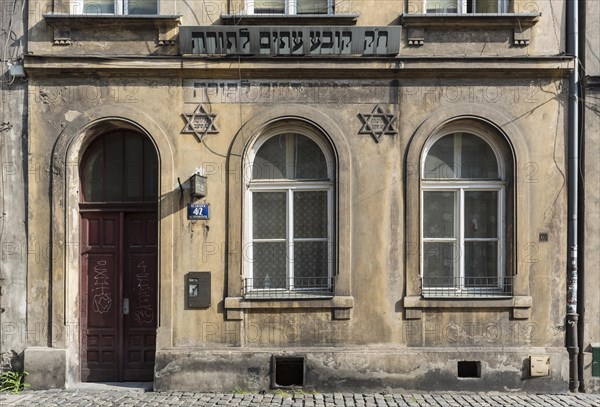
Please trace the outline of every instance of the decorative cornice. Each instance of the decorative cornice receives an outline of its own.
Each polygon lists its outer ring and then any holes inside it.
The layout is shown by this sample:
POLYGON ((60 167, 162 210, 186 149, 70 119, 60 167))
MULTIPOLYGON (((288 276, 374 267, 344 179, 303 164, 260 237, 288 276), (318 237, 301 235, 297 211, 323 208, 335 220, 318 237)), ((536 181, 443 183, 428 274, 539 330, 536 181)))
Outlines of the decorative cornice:
POLYGON ((354 79, 376 74, 379 79, 463 77, 507 78, 507 74, 511 78, 565 77, 573 70, 573 58, 565 56, 531 57, 406 57, 399 58, 357 57, 346 58, 334 57, 292 57, 284 59, 262 58, 235 58, 235 69, 232 69, 232 59, 228 57, 178 57, 87 56, 25 55, 24 66, 28 75, 38 76, 78 74, 89 71, 99 74, 146 75, 156 75, 198 79, 203 78, 238 79, 241 71, 243 78, 288 79, 293 72, 294 78, 321 79, 354 79))

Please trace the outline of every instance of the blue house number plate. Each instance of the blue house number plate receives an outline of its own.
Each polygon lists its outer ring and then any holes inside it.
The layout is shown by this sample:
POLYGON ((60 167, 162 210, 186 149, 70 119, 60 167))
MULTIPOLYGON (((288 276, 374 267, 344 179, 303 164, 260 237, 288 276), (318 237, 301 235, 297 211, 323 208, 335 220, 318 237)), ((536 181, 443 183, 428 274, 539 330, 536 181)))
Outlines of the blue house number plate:
POLYGON ((187 204, 187 216, 188 220, 209 220, 209 204, 187 204))

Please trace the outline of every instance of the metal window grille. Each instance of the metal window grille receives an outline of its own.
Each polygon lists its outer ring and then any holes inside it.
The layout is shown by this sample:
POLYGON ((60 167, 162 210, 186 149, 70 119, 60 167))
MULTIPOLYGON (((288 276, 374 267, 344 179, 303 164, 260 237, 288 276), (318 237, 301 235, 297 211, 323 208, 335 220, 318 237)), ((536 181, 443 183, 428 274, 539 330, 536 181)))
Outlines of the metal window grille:
POLYGON ((513 296, 513 285, 514 277, 510 276, 502 277, 495 276, 491 277, 422 277, 422 293, 424 297, 459 298, 508 298, 513 296))
POLYGON ((264 277, 262 278, 244 278, 243 296, 247 299, 300 299, 329 298, 334 295, 334 277, 305 277, 283 278, 274 278, 264 277))

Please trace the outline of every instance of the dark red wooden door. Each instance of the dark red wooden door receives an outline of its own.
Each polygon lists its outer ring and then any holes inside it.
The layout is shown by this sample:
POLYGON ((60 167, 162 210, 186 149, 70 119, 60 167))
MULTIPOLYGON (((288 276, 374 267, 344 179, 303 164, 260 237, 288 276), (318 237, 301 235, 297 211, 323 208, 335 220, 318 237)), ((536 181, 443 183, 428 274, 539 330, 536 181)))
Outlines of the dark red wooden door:
POLYGON ((155 212, 143 213, 111 212, 82 212, 81 303, 81 381, 152 381, 153 375, 157 320, 157 221, 155 212))
POLYGON ((126 214, 125 218, 126 252, 126 262, 124 284, 124 296, 127 300, 129 309, 124 311, 123 332, 123 343, 124 381, 152 381, 153 377, 157 320, 157 228, 156 213, 139 213, 137 214, 126 214))

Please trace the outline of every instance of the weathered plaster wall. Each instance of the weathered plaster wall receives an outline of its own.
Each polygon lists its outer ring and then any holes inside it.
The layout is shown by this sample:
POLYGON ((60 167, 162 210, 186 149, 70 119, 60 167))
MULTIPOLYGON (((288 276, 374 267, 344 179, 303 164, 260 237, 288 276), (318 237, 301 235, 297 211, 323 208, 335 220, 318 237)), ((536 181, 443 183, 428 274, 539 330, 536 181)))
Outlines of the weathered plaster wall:
MULTIPOLYGON (((564 123, 564 96, 559 92, 561 80, 512 80, 499 87, 493 79, 445 82, 424 80, 394 83, 375 81, 371 89, 350 80, 341 89, 315 82, 292 95, 280 81, 270 82, 264 98, 241 104, 215 89, 202 96, 207 110, 217 114, 218 135, 207 135, 201 144, 192 134, 182 134, 182 112, 192 113, 197 103, 185 103, 180 79, 122 79, 31 78, 30 131, 47 136, 31 139, 30 156, 44 169, 50 168, 50 160, 64 134, 76 133, 94 121, 100 106, 104 116, 135 121, 137 116, 150 118, 158 130, 148 131, 154 139, 157 131, 165 134, 169 144, 158 145, 161 162, 161 322, 157 351, 165 364, 173 363, 183 369, 177 359, 205 349, 241 346, 247 350, 280 347, 305 354, 312 347, 386 344, 395 347, 491 347, 503 345, 526 354, 528 346, 561 347, 563 301, 544 294, 564 287, 564 258, 551 255, 564 247, 564 141, 560 136, 564 123), (338 205, 351 208, 350 241, 351 267, 340 269, 338 273, 350 276, 354 306, 349 320, 332 320, 331 311, 287 308, 285 301, 276 312, 265 310, 244 311, 242 321, 226 320, 223 303, 228 279, 236 276, 226 273, 227 222, 241 214, 227 212, 227 183, 236 183, 243 189, 241 174, 226 173, 226 159, 234 136, 246 122, 275 107, 295 106, 299 103, 317 109, 337 125, 346 138, 353 170, 348 180, 356 194, 338 205), (463 103, 499 110, 519 127, 531 161, 517 163, 517 183, 523 182, 529 198, 524 208, 530 221, 531 240, 517 242, 518 272, 527 273, 533 302, 530 320, 513 321, 507 309, 454 310, 446 312, 424 310, 422 320, 404 321, 402 302, 406 274, 414 275, 419 270, 407 269, 403 258, 406 242, 418 241, 418 237, 404 238, 403 179, 407 164, 403 156, 414 132, 425 119, 436 116, 436 112, 463 103), (187 221, 184 207, 190 200, 187 190, 181 200, 176 177, 184 181, 201 165, 208 175, 208 197, 212 212, 210 221, 187 221), (376 101, 399 113, 398 136, 384 136, 378 144, 368 135, 356 135, 361 125, 357 113, 370 113, 376 101), (184 306, 184 278, 187 271, 212 271, 212 308, 192 311, 184 306), (537 244, 537 233, 549 231, 549 243, 537 244)), ((38 263, 29 258, 30 327, 53 324, 54 333, 67 332, 61 325, 78 326, 78 256, 70 257, 60 264, 38 263), (51 297, 51 312, 46 312, 51 297)), ((68 187, 66 199, 46 176, 30 188, 30 237, 50 240, 59 247, 79 235, 71 229, 77 225, 77 182, 73 182, 79 157, 78 146, 86 143, 84 136, 70 146, 65 175, 54 178, 68 187), (44 203, 52 200, 55 211, 51 214, 44 203)), ((51 337, 52 347, 65 350, 76 371, 79 341, 56 334, 51 337)), ((165 371, 160 373, 158 387, 186 387, 165 371)), ((553 363, 560 365, 561 353, 552 349, 553 363)), ((48 346, 45 337, 29 345, 48 346)), ((449 366, 444 375, 455 375, 449 366)), ((68 375, 77 382, 77 372, 68 375)))
POLYGON ((27 83, 19 78, 13 80, 8 73, 8 60, 16 62, 23 55, 24 37, 23 13, 21 11, 22 2, 17 0, 13 9, 12 2, 1 2, 0 17, 0 87, 0 266, 0 275, 2 290, 0 300, 2 311, 0 315, 0 349, 3 369, 12 357, 15 362, 14 367, 22 366, 22 352, 26 345, 26 277, 28 250, 36 250, 34 256, 38 256, 41 261, 48 253, 42 251, 47 245, 37 246, 33 245, 28 248, 26 230, 26 185, 28 179, 35 180, 35 175, 27 162, 27 83))

